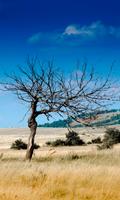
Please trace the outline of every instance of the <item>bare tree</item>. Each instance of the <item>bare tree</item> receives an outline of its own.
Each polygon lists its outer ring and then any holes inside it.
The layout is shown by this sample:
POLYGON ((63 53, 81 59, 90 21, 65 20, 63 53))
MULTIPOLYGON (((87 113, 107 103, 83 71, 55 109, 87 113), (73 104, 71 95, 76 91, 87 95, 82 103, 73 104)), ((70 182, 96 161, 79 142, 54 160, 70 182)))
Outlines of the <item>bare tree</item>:
POLYGON ((52 115, 52 113, 56 113, 62 116, 69 116, 77 121, 78 114, 87 112, 94 111, 104 105, 105 101, 108 100, 108 95, 106 93, 110 87, 109 82, 107 77, 105 81, 95 78, 93 69, 88 75, 87 70, 87 64, 83 64, 81 71, 74 73, 68 78, 68 76, 64 77, 64 75, 53 67, 53 63, 49 61, 47 68, 43 65, 41 65, 38 59, 27 59, 27 68, 19 67, 19 71, 20 71, 19 75, 13 74, 8 76, 9 80, 4 85, 5 90, 13 92, 19 99, 29 104, 30 106, 30 110, 31 114, 28 120, 28 126, 30 129, 30 134, 27 148, 26 159, 31 160, 33 154, 34 148, 34 141, 36 133, 37 125, 36 118, 40 115, 45 115, 49 119, 52 115))

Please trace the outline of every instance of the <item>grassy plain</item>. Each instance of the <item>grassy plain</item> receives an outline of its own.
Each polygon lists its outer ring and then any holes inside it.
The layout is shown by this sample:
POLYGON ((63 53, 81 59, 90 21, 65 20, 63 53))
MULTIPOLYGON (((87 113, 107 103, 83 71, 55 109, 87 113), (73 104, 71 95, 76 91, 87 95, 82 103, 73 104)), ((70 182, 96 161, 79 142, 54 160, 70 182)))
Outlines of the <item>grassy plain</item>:
MULTIPOLYGON (((109 150, 97 151, 96 146, 92 145, 80 147, 64 147, 53 148, 45 147, 44 144, 45 141, 63 137, 66 130, 60 129, 49 129, 45 130, 40 129, 41 135, 38 134, 36 139, 38 144, 40 138, 41 139, 40 143, 42 147, 38 150, 35 151, 32 162, 26 162, 24 159, 25 151, 20 151, 10 150, 9 147, 10 143, 16 139, 21 138, 26 142, 28 135, 28 130, 22 129, 13 129, 5 130, 1 129, 0 132, 1 139, 0 160, 0 200, 120 200, 120 149, 119 145, 115 146, 113 150, 109 150), (3 140, 5 144, 2 144, 2 134, 4 134, 3 140), (41 134, 46 134, 45 136, 41 134)), ((103 130, 97 130, 91 129, 91 133, 84 130, 79 130, 82 137, 86 137, 86 141, 90 139, 89 137, 95 137, 94 133, 103 136, 103 130)))

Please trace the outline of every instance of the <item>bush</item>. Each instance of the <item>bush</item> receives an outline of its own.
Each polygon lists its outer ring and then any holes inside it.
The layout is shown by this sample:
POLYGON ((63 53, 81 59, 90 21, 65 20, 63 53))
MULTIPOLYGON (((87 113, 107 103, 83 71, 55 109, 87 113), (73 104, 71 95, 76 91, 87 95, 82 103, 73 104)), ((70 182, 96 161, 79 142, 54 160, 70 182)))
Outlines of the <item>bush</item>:
POLYGON ((102 142, 101 138, 100 137, 96 137, 98 138, 92 139, 91 143, 96 144, 101 144, 102 142))
POLYGON ((47 146, 51 146, 52 141, 51 143, 51 141, 47 141, 46 144, 47 146))
POLYGON ((120 143, 120 131, 118 129, 114 128, 110 128, 106 130, 103 140, 103 144, 100 146, 97 147, 100 149, 108 149, 112 148, 114 144, 116 144, 120 143))
POLYGON ((35 143, 34 145, 34 149, 37 149, 41 147, 39 145, 35 143))
POLYGON ((87 142, 88 145, 93 143, 90 141, 87 142))
POLYGON ((57 139, 56 141, 50 142, 51 141, 46 142, 46 145, 53 146, 53 147, 58 146, 72 146, 81 145, 85 144, 83 140, 81 139, 80 138, 78 134, 79 133, 77 133, 73 131, 69 131, 67 135, 66 133, 66 140, 57 139))
POLYGON ((120 143, 120 131, 118 129, 112 128, 110 128, 106 130, 106 133, 103 140, 103 143, 107 143, 106 142, 110 144, 110 145, 114 145, 115 144, 120 143))
POLYGON ((46 142, 46 145, 55 147, 58 146, 64 146, 65 145, 65 141, 61 140, 62 139, 58 139, 54 141, 50 141, 46 142))
POLYGON ((16 141, 12 143, 11 148, 12 149, 16 149, 18 150, 23 149, 27 149, 27 144, 25 143, 20 139, 16 140, 16 141))
POLYGON ((52 142, 49 141, 45 143, 47 144, 47 145, 55 147, 60 146, 64 146, 65 144, 65 142, 63 140, 59 139, 56 140, 52 142))
POLYGON ((78 134, 79 133, 77 133, 74 131, 69 131, 67 135, 66 133, 66 137, 65 144, 67 146, 72 146, 81 145, 85 144, 83 140, 81 139, 80 138, 78 134))
MULTIPOLYGON (((22 141, 21 139, 16 139, 18 140, 14 140, 16 141, 12 143, 11 148, 12 149, 20 150, 23 149, 23 150, 26 149, 27 149, 27 144, 22 141)), ((34 144, 34 149, 38 149, 40 146, 36 144, 34 144)))

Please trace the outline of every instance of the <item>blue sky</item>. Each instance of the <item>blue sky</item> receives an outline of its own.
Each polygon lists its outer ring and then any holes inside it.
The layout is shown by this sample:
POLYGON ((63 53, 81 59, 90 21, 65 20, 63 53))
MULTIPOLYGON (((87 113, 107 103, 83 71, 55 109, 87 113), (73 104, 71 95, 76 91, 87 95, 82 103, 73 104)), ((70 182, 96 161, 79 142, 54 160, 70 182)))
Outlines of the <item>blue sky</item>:
MULTIPOLYGON (((120 1, 116 0, 112 1, 104 0, 99 1, 95 0, 57 0, 33 0, 0 0, 0 75, 2 79, 4 71, 9 71, 7 72, 16 71, 17 74, 17 65, 24 65, 27 55, 31 56, 38 56, 42 62, 47 61, 53 58, 56 65, 66 71, 66 72, 71 71, 75 68, 77 60, 83 61, 87 60, 90 66, 94 66, 96 71, 102 76, 106 76, 113 61, 115 60, 113 78, 119 78, 120 74, 120 16, 119 12, 120 8, 120 1)), ((1 91, 0 106, 1 104, 0 113, 0 127, 8 127, 27 126, 27 119, 21 121, 28 107, 17 101, 17 98, 9 94, 3 94, 1 91), (11 115, 14 111, 15 116, 11 115)), ((45 122, 43 118, 41 122, 45 122)))

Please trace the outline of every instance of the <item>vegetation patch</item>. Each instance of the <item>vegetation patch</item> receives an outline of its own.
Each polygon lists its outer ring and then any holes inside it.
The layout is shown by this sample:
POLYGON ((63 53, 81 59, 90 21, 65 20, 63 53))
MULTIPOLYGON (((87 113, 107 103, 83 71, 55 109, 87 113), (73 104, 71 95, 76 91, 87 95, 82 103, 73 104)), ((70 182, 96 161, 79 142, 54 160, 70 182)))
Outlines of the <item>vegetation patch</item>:
POLYGON ((97 148, 101 150, 102 149, 111 149, 112 148, 114 144, 116 144, 120 143, 120 131, 118 129, 114 128, 108 128, 105 133, 103 141, 103 143, 101 146, 97 146, 99 147, 97 148))
POLYGON ((69 131, 66 135, 66 139, 64 140, 58 139, 54 141, 50 142, 51 141, 46 142, 47 145, 55 147, 58 146, 71 146, 84 145, 85 143, 81 138, 80 140, 79 134, 74 131, 69 131))
POLYGON ((101 138, 100 137, 96 137, 98 138, 92 139, 91 143, 94 144, 101 144, 102 142, 101 138))
MULTIPOLYGON (((11 149, 21 150, 22 148, 23 150, 27 149, 27 144, 20 139, 18 139, 14 141, 11 146, 11 149)), ((38 149, 40 146, 36 144, 34 144, 34 149, 38 149)))

